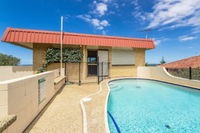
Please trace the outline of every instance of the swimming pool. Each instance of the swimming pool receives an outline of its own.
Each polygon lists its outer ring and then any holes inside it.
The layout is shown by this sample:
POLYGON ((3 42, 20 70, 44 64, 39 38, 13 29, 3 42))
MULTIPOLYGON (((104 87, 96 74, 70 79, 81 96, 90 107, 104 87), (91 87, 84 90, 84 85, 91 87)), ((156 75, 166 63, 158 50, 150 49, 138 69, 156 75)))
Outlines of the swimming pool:
POLYGON ((110 91, 107 108, 108 114, 108 120, 109 128, 111 133, 119 133, 117 132, 126 133, 200 133, 200 90, 197 90, 181 86, 151 80, 139 79, 125 79, 121 80, 114 80, 109 83, 110 91))

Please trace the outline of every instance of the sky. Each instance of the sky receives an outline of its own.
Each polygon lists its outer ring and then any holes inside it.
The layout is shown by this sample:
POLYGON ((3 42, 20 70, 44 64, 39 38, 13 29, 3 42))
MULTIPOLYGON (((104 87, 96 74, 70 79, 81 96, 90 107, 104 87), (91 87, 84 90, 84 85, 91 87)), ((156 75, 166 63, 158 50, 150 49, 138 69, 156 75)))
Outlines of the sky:
MULTIPOLYGON (((146 38, 146 34, 144 30, 148 29, 152 30, 148 34, 148 39, 154 39, 156 45, 155 49, 146 51, 146 63, 160 63, 162 56, 168 62, 170 62, 189 57, 197 55, 200 55, 200 0, 1 0, 0 9, 0 37, 2 37, 7 27, 43 30, 56 31, 60 31, 60 17, 64 15, 64 31, 68 32, 92 34, 116 36, 142 38, 146 38)), ((0 42, 0 53, 12 55, 21 59, 21 64, 32 64, 32 51, 27 49, 4 42, 0 42)))

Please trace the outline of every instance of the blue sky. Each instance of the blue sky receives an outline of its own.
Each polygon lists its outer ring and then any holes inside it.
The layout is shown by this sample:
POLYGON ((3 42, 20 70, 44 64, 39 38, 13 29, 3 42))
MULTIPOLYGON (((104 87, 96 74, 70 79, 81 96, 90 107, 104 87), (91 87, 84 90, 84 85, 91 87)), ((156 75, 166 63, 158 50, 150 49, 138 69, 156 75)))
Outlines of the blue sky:
MULTIPOLYGON (((145 33, 140 30, 148 28, 153 29, 149 34, 148 37, 155 40, 156 45, 156 49, 146 51, 146 59, 148 63, 159 63, 162 57, 163 56, 167 62, 169 62, 196 55, 200 55, 200 0, 58 0, 1 0, 0 9, 0 36, 2 37, 4 32, 7 27, 33 29, 59 31, 60 29, 60 17, 62 14, 65 18, 64 27, 64 32, 69 32, 93 34, 102 34, 114 36, 145 38, 145 33)), ((21 59, 21 64, 32 64, 32 52, 33 51, 6 43, 0 41, 0 53, 3 53, 13 55, 21 59)))

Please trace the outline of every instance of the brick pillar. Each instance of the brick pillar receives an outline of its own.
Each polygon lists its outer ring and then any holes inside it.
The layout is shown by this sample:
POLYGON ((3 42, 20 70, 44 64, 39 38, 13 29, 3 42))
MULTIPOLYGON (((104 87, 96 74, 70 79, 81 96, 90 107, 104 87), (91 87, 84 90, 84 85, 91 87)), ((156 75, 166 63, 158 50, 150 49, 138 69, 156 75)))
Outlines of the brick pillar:
POLYGON ((46 51, 48 47, 47 44, 33 44, 33 69, 34 73, 36 73, 39 67, 43 65, 46 61, 45 59, 46 55, 46 51))
POLYGON ((135 65, 138 66, 145 66, 145 50, 147 49, 134 49, 135 57, 135 65))
POLYGON ((82 79, 85 80, 87 76, 87 46, 82 46, 83 59, 82 60, 82 79))

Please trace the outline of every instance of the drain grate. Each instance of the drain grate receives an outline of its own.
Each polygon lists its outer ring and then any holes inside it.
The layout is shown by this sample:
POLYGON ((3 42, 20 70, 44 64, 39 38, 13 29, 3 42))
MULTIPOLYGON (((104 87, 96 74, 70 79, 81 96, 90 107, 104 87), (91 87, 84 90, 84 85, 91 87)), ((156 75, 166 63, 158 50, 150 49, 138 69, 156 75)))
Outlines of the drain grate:
POLYGON ((141 86, 136 86, 136 88, 141 88, 141 86))
POLYGON ((169 129, 171 129, 171 126, 167 124, 164 126, 169 129))

